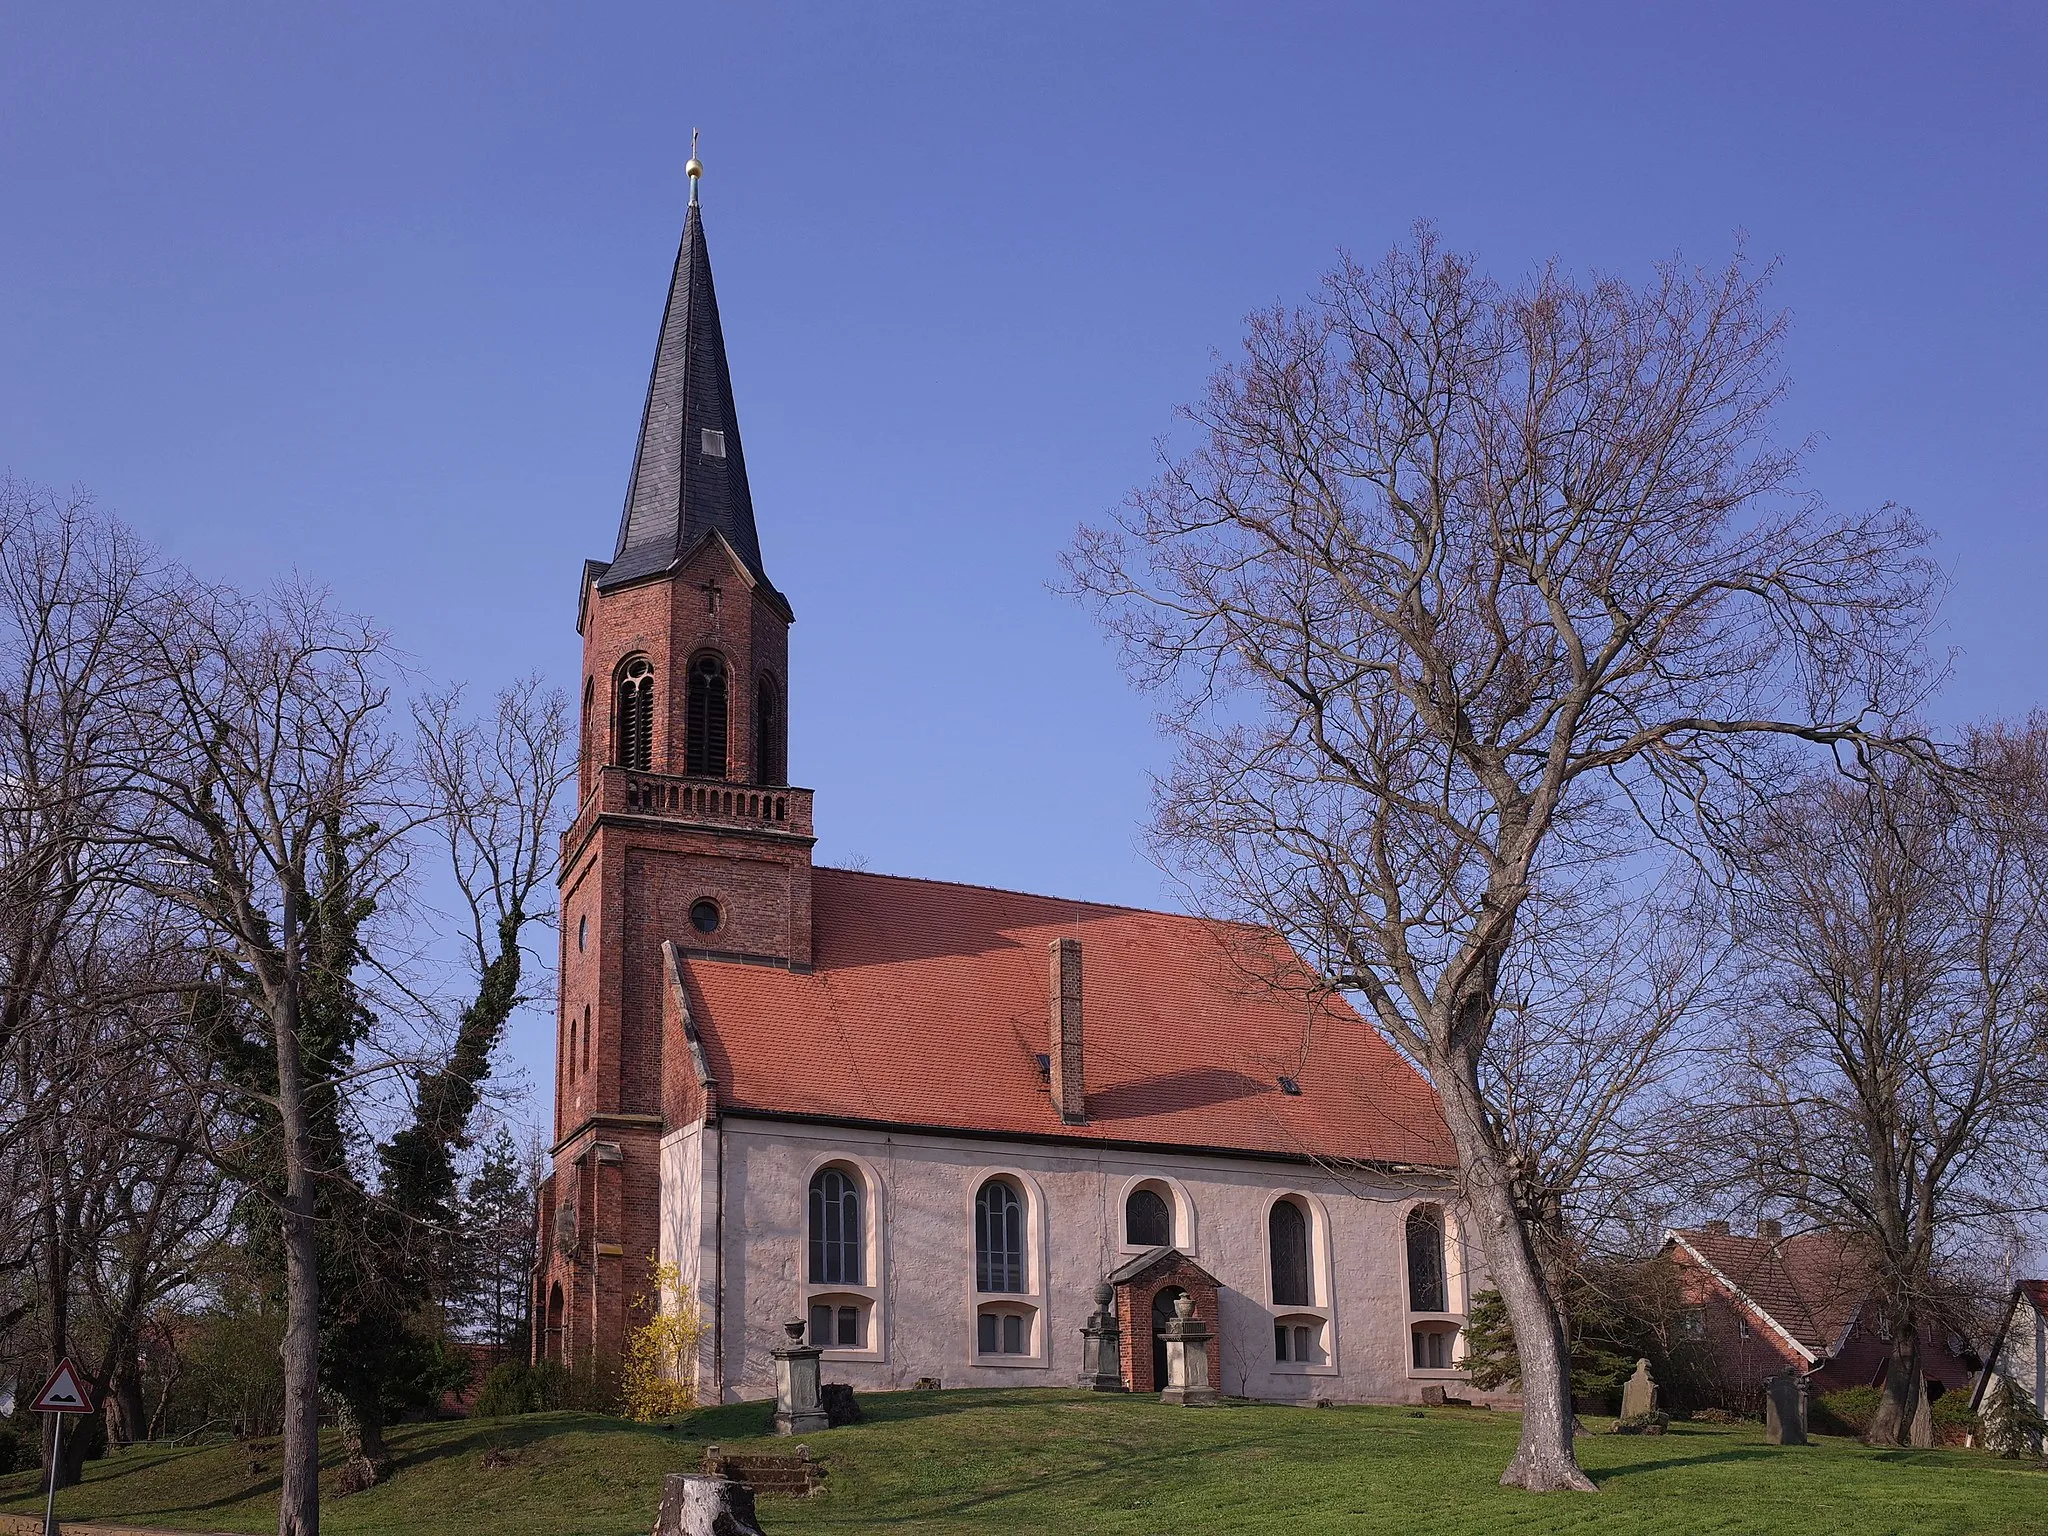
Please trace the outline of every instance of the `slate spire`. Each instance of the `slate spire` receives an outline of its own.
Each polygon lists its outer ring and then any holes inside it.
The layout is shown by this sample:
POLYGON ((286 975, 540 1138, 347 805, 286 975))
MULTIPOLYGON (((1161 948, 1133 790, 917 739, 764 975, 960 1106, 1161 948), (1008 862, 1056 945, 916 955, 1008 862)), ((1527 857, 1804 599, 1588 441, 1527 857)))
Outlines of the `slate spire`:
POLYGON ((671 568, 710 531, 720 532, 761 586, 774 593, 763 567, 696 186, 697 166, 692 160, 692 195, 661 327, 616 549, 611 564, 597 577, 599 588, 610 588, 671 568))

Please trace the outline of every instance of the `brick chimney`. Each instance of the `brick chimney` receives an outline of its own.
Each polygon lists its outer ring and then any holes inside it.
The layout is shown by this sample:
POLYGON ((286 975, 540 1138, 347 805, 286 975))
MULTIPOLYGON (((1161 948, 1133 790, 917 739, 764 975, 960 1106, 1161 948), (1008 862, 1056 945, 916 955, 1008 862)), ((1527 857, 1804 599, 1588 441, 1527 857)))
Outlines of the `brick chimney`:
POLYGON ((1086 1121, 1082 1034, 1082 959, 1080 942, 1072 937, 1054 940, 1050 947, 1049 1015, 1050 1035, 1049 1064, 1052 1102, 1064 1124, 1075 1125, 1086 1121))
POLYGON ((1730 1236, 1730 1223, 1725 1220, 1709 1220, 1704 1225, 1704 1230, 1708 1235, 1717 1236, 1730 1236))
POLYGON ((1757 1235, 1761 1239, 1776 1243, 1783 1238, 1783 1227, 1780 1219, 1762 1218, 1757 1223, 1757 1235))

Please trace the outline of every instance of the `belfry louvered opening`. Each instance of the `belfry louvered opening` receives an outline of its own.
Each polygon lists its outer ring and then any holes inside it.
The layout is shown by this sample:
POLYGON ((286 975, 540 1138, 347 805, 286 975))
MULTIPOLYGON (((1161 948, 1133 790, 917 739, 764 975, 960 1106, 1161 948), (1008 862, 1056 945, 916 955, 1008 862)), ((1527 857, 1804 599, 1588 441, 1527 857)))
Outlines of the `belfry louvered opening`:
POLYGON ((714 652, 703 652, 693 658, 689 666, 686 735, 686 771, 689 775, 723 778, 727 776, 729 706, 727 669, 724 659, 714 652))
POLYGON ((758 681, 755 715, 755 782, 768 786, 779 786, 786 783, 786 740, 781 693, 773 677, 763 674, 758 681))
POLYGON ((617 675, 615 720, 614 761, 621 766, 638 771, 650 771, 652 764, 652 736, 654 716, 654 677, 651 662, 644 656, 633 656, 623 662, 617 675))

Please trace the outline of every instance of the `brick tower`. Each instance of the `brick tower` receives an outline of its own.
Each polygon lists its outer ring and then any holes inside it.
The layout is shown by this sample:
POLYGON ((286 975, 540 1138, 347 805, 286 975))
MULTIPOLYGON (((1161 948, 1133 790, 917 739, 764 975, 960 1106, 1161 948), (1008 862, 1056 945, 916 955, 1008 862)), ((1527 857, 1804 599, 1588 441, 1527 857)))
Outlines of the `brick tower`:
POLYGON ((553 1168, 542 1189, 535 1294, 535 1355, 606 1373, 617 1363, 633 1299, 653 1290, 649 1261, 659 1239, 662 1137, 704 1112, 681 1037, 665 1041, 665 942, 684 953, 808 969, 811 957, 811 792, 787 785, 788 604, 765 575, 695 185, 701 168, 692 160, 690 202, 664 314, 614 557, 584 565, 577 617, 584 645, 578 814, 563 841, 560 868, 561 949, 553 1168))

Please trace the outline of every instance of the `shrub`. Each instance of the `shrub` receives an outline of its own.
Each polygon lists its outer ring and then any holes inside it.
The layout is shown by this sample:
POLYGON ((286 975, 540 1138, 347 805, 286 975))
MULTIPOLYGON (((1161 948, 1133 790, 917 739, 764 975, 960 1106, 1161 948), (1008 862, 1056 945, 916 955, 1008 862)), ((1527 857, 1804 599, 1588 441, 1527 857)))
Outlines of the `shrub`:
POLYGON ((1873 1386, 1840 1389, 1822 1394, 1809 1404, 1809 1426, 1814 1432, 1859 1437, 1865 1433, 1874 1419, 1881 1400, 1881 1391, 1873 1386))
POLYGON ((17 1470, 20 1461, 20 1437, 12 1425, 0 1424, 0 1477, 17 1470))
POLYGON ((636 1297, 636 1306, 649 1315, 648 1320, 628 1333, 622 1367, 621 1394, 626 1414, 639 1422, 653 1422, 695 1407, 693 1375, 702 1324, 677 1264, 655 1264, 656 1295, 636 1297), (662 1304, 672 1298, 673 1306, 662 1304))
POLYGON ((509 1361, 494 1367, 483 1379, 472 1408, 473 1417, 497 1418, 576 1407, 602 1412, 603 1395, 589 1378, 573 1374, 558 1363, 545 1361, 533 1366, 509 1361))
POLYGON ((1979 1418, 1968 1407, 1969 1393, 1962 1390, 1949 1390, 1933 1401, 1931 1407, 1931 1421, 1936 1444, 1962 1445, 1966 1437, 1978 1432, 1979 1418))
POLYGON ((2000 1457, 2014 1459, 2035 1454, 2041 1446, 2043 1434, 2048 1428, 2036 1404, 2008 1378, 1999 1376, 1985 1397, 1982 1424, 1984 1446, 2000 1457))
POLYGON ((1691 1416, 1693 1422, 1717 1425, 1734 1425, 1745 1422, 1739 1414, 1717 1407, 1707 1407, 1695 1411, 1691 1416))

